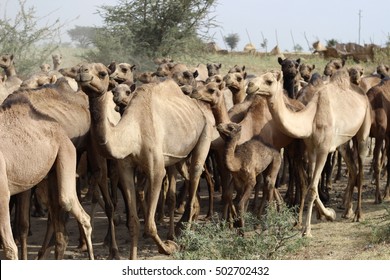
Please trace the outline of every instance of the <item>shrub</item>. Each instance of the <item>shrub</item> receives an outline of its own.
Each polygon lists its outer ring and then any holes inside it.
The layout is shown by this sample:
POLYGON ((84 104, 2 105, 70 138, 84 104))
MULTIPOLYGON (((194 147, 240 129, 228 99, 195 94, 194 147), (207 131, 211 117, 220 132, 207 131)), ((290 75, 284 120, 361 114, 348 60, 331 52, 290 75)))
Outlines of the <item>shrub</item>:
POLYGON ((259 259, 283 259, 284 255, 295 251, 303 245, 304 239, 299 237, 299 232, 294 230, 293 226, 296 221, 296 215, 295 211, 284 206, 279 210, 274 207, 269 207, 266 215, 259 219, 251 214, 245 214, 245 227, 238 229, 232 229, 227 221, 221 221, 215 220, 208 223, 191 223, 191 229, 185 229, 182 234, 176 241, 179 245, 181 249, 174 254, 174 258, 188 260, 211 259, 215 260, 248 259, 254 260, 259 259))

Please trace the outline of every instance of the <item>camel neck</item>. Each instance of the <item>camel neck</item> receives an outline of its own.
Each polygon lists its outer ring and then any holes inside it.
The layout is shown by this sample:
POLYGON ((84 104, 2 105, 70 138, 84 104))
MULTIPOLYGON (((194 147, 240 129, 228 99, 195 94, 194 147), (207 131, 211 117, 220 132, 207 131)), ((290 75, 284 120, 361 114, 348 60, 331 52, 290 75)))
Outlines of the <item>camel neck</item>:
POLYGON ((233 104, 237 104, 242 102, 245 98, 246 95, 245 88, 241 88, 239 89, 231 87, 229 87, 229 90, 232 92, 233 104))
POLYGON ((16 70, 14 65, 12 64, 10 65, 6 68, 4 68, 4 71, 7 77, 16 76, 16 70))
POLYGON ((225 101, 223 95, 222 98, 220 100, 216 105, 212 107, 212 112, 214 116, 216 123, 216 125, 223 123, 229 123, 230 121, 230 117, 229 117, 225 101))
POLYGON ((226 164, 228 169, 232 172, 237 172, 240 168, 241 165, 240 164, 237 157, 235 152, 236 150, 239 137, 236 134, 236 136, 229 140, 225 141, 225 146, 226 164))
POLYGON ((285 134, 293 138, 299 138, 301 139, 309 137, 312 133, 315 114, 317 106, 318 96, 314 97, 303 110, 296 112, 293 111, 288 108, 287 107, 284 100, 284 94, 280 84, 278 88, 271 97, 267 99, 269 109, 275 122, 280 130, 285 134))
POLYGON ((288 93, 288 97, 294 99, 296 98, 297 89, 294 77, 284 77, 283 86, 283 87, 287 92, 288 93))

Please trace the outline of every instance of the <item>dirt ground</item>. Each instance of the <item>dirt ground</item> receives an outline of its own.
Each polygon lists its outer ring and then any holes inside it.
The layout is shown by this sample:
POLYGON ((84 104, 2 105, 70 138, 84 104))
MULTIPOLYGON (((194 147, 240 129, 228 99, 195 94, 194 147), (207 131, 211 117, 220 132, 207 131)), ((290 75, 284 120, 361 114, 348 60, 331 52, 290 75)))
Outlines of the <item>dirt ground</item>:
MULTIPOLYGON (((370 224, 378 223, 382 215, 386 212, 385 207, 390 207, 389 201, 379 204, 374 204, 374 196, 375 186, 370 183, 369 165, 372 158, 366 158, 365 185, 363 191, 363 205, 364 221, 357 223, 341 218, 343 210, 338 208, 340 204, 343 192, 348 178, 344 177, 339 181, 333 184, 333 188, 330 193, 331 200, 328 206, 334 209, 337 214, 337 219, 333 222, 318 221, 314 214, 312 222, 312 237, 306 246, 297 252, 286 257, 286 259, 309 260, 340 260, 379 259, 386 260, 390 259, 390 244, 371 244, 370 239, 371 229, 370 224)), ((95 218, 93 236, 95 259, 106 259, 109 250, 102 243, 107 230, 107 220, 102 209, 99 205, 95 218)), ((32 234, 28 239, 28 259, 35 259, 43 239, 46 227, 46 217, 41 218, 31 217, 31 228, 32 234)), ((77 250, 78 238, 78 232, 75 220, 72 216, 67 225, 69 236, 69 244, 64 259, 87 259, 87 254, 77 250)), ((121 207, 119 211, 122 221, 117 227, 117 240, 120 251, 121 258, 126 260, 129 256, 129 234, 124 223, 125 215, 121 207)), ((156 247, 151 239, 144 239, 141 234, 138 252, 139 259, 169 259, 170 257, 158 254, 156 247)), ((202 211, 199 219, 204 219, 208 208, 207 189, 203 178, 201 183, 202 211)), ((159 232, 162 239, 166 238, 168 219, 158 225, 159 232)), ((220 204, 221 194, 215 193, 215 205, 217 210, 220 204)), ((89 213, 92 208, 89 201, 82 204, 89 213)), ((281 192, 285 192, 285 188, 281 187, 281 192)), ((1 259, 4 253, 0 249, 1 259)), ((49 258, 55 257, 52 252, 49 258)), ((354 196, 356 200, 356 190, 354 196)))

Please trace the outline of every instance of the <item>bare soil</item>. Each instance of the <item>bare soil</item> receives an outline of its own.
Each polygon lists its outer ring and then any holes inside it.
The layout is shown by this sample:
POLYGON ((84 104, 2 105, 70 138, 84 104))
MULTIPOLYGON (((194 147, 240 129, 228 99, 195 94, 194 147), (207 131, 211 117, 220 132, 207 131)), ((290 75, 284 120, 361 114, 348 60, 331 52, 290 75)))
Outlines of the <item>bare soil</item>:
MULTIPOLYGON (((285 259, 310 260, 340 260, 379 259, 386 260, 390 259, 390 243, 373 244, 370 239, 372 225, 378 223, 386 211, 385 207, 390 208, 390 203, 387 201, 381 204, 374 204, 374 196, 375 186, 370 183, 371 179, 369 168, 371 158, 366 159, 365 185, 363 191, 363 204, 364 221, 357 223, 350 220, 341 218, 343 211, 340 207, 343 192, 348 179, 344 176, 340 181, 333 184, 333 188, 330 193, 331 200, 328 206, 334 209, 337 214, 337 219, 333 222, 318 221, 314 214, 312 222, 312 236, 306 246, 294 253, 285 257, 285 259)), ((102 244, 107 230, 107 220, 102 209, 99 205, 98 210, 95 217, 93 239, 94 250, 96 259, 106 259, 108 255, 108 249, 102 244)), ((41 218, 31 217, 31 230, 32 234, 28 239, 28 259, 35 259, 43 239, 46 228, 46 217, 41 218)), ((64 259, 87 259, 87 253, 79 252, 77 248, 78 242, 78 229, 75 221, 72 216, 67 225, 69 236, 69 243, 64 259)), ((119 211, 122 221, 117 227, 117 240, 120 251, 121 258, 126 260, 129 256, 129 234, 124 222, 125 216, 122 205, 119 211)), ((156 247, 151 239, 144 239, 141 232, 138 254, 140 259, 170 259, 170 257, 158 253, 156 247)), ((208 209, 207 187, 203 178, 201 183, 202 211, 199 219, 204 219, 208 209)), ((168 221, 166 218, 163 223, 157 224, 161 238, 166 238, 168 221)), ((219 209, 221 194, 215 193, 215 208, 219 209)), ((82 202, 85 209, 90 212, 91 202, 82 202)), ((284 192, 286 187, 282 187, 279 191, 284 192)), ((1 258, 3 258, 3 252, 0 252, 1 258)), ((51 253, 50 258, 55 256, 51 253)))

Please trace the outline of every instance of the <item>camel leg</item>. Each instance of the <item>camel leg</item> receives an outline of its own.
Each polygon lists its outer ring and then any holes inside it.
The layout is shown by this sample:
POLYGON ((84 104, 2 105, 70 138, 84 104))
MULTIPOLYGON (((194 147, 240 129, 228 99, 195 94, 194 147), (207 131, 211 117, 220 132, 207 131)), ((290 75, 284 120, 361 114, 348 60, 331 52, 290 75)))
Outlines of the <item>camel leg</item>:
POLYGON ((122 192, 126 206, 127 214, 127 226, 129 231, 130 239, 130 254, 129 259, 137 259, 137 252, 139 232, 140 228, 140 224, 137 212, 136 190, 134 180, 135 178, 135 171, 134 167, 124 160, 119 160, 118 163, 119 172, 119 176, 120 182, 122 186, 122 192))
POLYGON ((355 211, 355 215, 353 221, 355 222, 359 222, 363 220, 362 203, 362 191, 364 176, 364 160, 366 156, 368 147, 367 146, 367 139, 359 142, 355 137, 354 140, 354 144, 358 149, 358 169, 359 167, 357 179, 358 196, 357 205, 355 211))
POLYGON ((168 190, 167 197, 169 216, 169 229, 167 237, 167 239, 172 240, 174 240, 175 236, 174 222, 174 218, 176 202, 176 179, 177 171, 175 167, 176 166, 171 166, 167 168, 169 185, 168 190))
POLYGON ((15 243, 12 232, 11 223, 9 204, 10 202, 10 194, 8 186, 8 182, 6 170, 6 165, 1 153, 0 151, 0 222, 0 238, 2 242, 4 254, 6 259, 14 259, 14 260, 18 259, 18 249, 15 243))
POLYGON ((169 255, 173 253, 173 251, 177 249, 177 244, 169 240, 170 241, 163 242, 158 234, 155 218, 159 197, 161 191, 161 187, 162 181, 165 175, 165 169, 163 159, 154 157, 154 159, 152 154, 150 157, 148 166, 149 166, 148 174, 150 185, 148 192, 148 199, 149 205, 147 214, 145 218, 145 226, 144 230, 146 236, 150 236, 155 242, 158 248, 159 253, 169 255))
POLYGON ((357 173, 356 166, 353 155, 353 152, 349 146, 349 142, 345 143, 339 147, 339 151, 345 162, 346 163, 349 175, 348 180, 348 184, 345 190, 344 198, 344 208, 345 210, 342 216, 344 218, 352 218, 353 216, 353 210, 352 197, 355 185, 356 185, 356 177, 357 173))
POLYGON ((381 149, 383 143, 383 139, 379 137, 378 136, 375 140, 375 144, 373 152, 373 156, 374 174, 376 188, 375 197, 375 203, 378 204, 382 202, 382 197, 380 191, 380 179, 382 168, 382 163, 380 159, 380 155, 381 149))
POLYGON ((197 196, 197 192, 201 174, 202 174, 204 165, 210 148, 210 144, 209 133, 210 127, 206 126, 197 144, 193 150, 191 155, 190 176, 189 202, 186 206, 186 209, 183 215, 178 224, 179 230, 182 226, 182 223, 185 222, 191 223, 198 215, 200 210, 199 201, 197 196))
POLYGON ((21 260, 28 260, 27 251, 27 241, 30 225, 30 217, 31 193, 31 189, 17 195, 17 202, 16 206, 18 210, 16 212, 18 217, 15 223, 15 227, 17 227, 19 240, 21 249, 21 260))
MULTIPOLYGON (((108 239, 109 250, 109 254, 108 259, 119 259, 119 251, 118 246, 116 240, 116 235, 114 219, 115 211, 115 206, 111 195, 109 191, 107 173, 108 175, 107 159, 106 159, 99 155, 95 146, 95 143, 92 143, 87 152, 88 165, 93 174, 97 178, 96 183, 98 184, 104 203, 104 210, 108 220, 108 231, 105 238, 105 243, 108 239)), ((113 168, 118 168, 115 163, 113 168)), ((94 215, 92 213, 91 215, 93 220, 94 215)))
POLYGON ((248 203, 248 201, 256 183, 256 178, 255 174, 248 174, 248 177, 244 187, 244 192, 238 204, 238 216, 239 214, 238 223, 238 227, 243 227, 245 226, 244 217, 245 210, 248 203))
MULTIPOLYGON (((55 165, 56 174, 58 186, 59 204, 61 211, 71 212, 77 221, 81 226, 83 230, 82 234, 85 238, 90 259, 94 259, 92 244, 92 227, 90 221, 90 217, 82 207, 78 198, 76 188, 76 151, 70 139, 68 144, 60 147, 55 165)), ((57 222, 60 222, 61 228, 63 223, 62 220, 56 217, 53 221, 55 226, 57 222)), ((56 238, 57 236, 58 230, 56 230, 56 238)))
POLYGON ((324 151, 317 151, 317 156, 313 155, 315 151, 309 151, 310 161, 314 168, 312 168, 313 172, 313 176, 309 176, 313 179, 311 180, 307 195, 308 206, 305 224, 302 235, 304 236, 311 237, 311 223, 312 213, 313 207, 315 202, 318 209, 321 214, 326 216, 326 218, 333 221, 336 217, 336 214, 334 210, 329 208, 325 208, 323 204, 319 198, 318 191, 318 185, 321 175, 321 173, 325 164, 328 152, 324 151))

